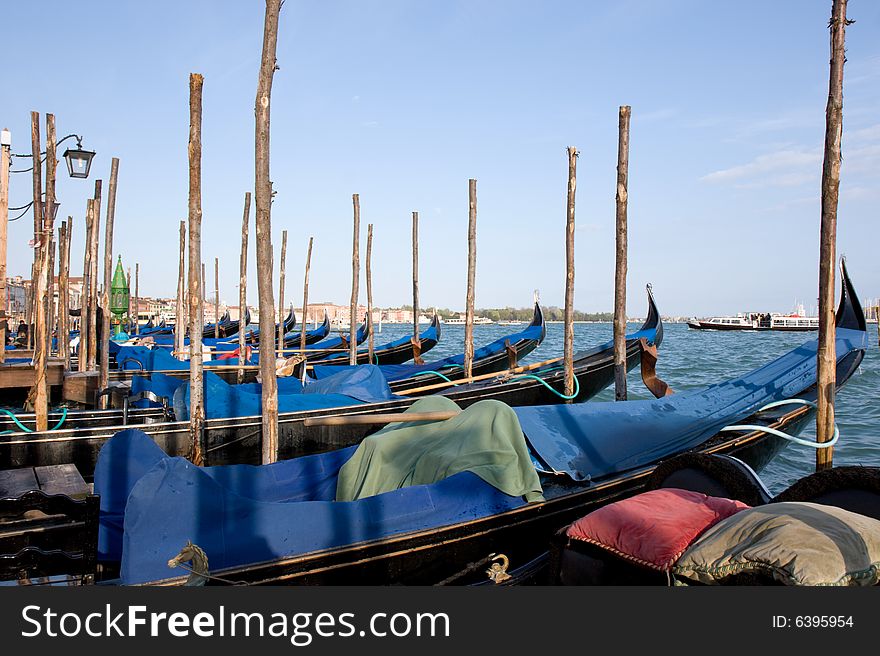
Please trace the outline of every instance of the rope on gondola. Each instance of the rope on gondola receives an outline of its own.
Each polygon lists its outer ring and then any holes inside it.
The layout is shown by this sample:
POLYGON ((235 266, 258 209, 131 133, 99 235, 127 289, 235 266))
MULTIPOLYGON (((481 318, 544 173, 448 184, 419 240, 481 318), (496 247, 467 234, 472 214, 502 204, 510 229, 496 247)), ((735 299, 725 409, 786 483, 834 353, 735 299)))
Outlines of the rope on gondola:
MULTIPOLYGON (((838 442, 840 436, 839 427, 835 424, 832 439, 826 442, 819 442, 807 440, 794 436, 788 434, 776 429, 766 426, 746 424, 740 425, 731 425, 720 429, 720 431, 754 431, 767 433, 793 442, 800 445, 816 449, 830 448, 838 442)), ((817 403, 802 399, 788 399, 769 403, 761 408, 756 412, 760 412, 785 405, 804 405, 815 408, 817 403)))
POLYGON ((524 378, 536 380, 560 398, 564 400, 571 400, 576 398, 579 393, 579 382, 577 376, 574 377, 575 386, 572 395, 566 395, 553 388, 552 386, 539 376, 531 374, 522 374, 511 377, 514 379, 522 379, 524 378))
MULTIPOLYGON (((13 412, 4 408, 0 408, 0 412, 2 412, 9 416, 12 420, 23 432, 30 433, 37 432, 23 425, 13 412)), ((61 409, 62 414, 61 418, 56 425, 48 430, 51 431, 58 430, 66 420, 68 411, 66 407, 61 409)), ((13 433, 16 431, 10 430, 0 431, 0 435, 13 433)))

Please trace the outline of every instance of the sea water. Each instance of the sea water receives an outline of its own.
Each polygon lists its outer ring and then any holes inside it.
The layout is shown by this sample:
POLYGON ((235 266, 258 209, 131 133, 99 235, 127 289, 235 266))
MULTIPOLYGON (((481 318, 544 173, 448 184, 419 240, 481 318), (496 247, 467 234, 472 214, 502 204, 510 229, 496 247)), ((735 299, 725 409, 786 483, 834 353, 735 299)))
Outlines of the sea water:
MULTIPOLYGON (((664 325, 664 339, 659 352, 657 375, 676 391, 699 388, 742 375, 786 353, 803 343, 817 338, 817 332, 704 331, 688 329, 686 324, 668 324, 664 325)), ((876 325, 869 325, 868 350, 860 368, 838 393, 835 408, 836 419, 841 435, 833 453, 834 465, 863 465, 880 466, 880 357, 876 325)), ((815 450, 791 443, 760 473, 771 492, 777 493, 797 479, 815 470, 815 450)), ((463 352, 464 326, 443 324, 441 341, 423 356, 426 362, 463 352)), ((575 327, 575 352, 612 340, 612 325, 608 323, 577 323, 575 327)), ((547 334, 543 343, 520 363, 527 364, 561 356, 563 345, 563 323, 547 324, 547 334)), ((474 326, 475 349, 526 327, 493 324, 474 326)), ((381 334, 374 335, 377 346, 412 332, 412 325, 384 324, 381 334)), ((639 369, 629 372, 627 385, 630 399, 652 398, 641 382, 639 369)), ((614 402, 613 385, 589 402, 614 402)), ((815 440, 815 424, 811 422, 799 436, 815 440)), ((636 330, 639 324, 629 324, 628 333, 636 330)))

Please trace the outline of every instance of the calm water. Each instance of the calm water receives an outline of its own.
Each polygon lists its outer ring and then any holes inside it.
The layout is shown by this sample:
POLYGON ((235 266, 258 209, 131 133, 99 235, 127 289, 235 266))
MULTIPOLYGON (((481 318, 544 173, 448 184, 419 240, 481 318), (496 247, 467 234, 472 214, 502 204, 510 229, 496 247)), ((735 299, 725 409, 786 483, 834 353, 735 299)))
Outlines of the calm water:
MULTIPOLYGON (((743 374, 816 337, 816 333, 717 332, 689 330, 685 324, 667 324, 657 368, 658 375, 676 391, 701 387, 743 374)), ((834 464, 880 465, 880 355, 877 344, 877 325, 869 325, 868 334, 869 349, 860 369, 837 395, 836 416, 841 433, 840 441, 834 450, 834 464)), ((814 470, 815 450, 791 444, 761 473, 771 491, 779 492, 796 479, 814 470)), ((427 361, 463 352, 464 327, 443 325, 441 342, 425 356, 427 361)), ((587 348, 612 339, 612 326, 608 324, 575 324, 575 349, 587 348)), ((523 363, 534 362, 562 355, 563 324, 548 324, 546 340, 523 363)), ((520 329, 515 326, 486 325, 473 328, 477 347, 520 329)), ((377 346, 411 332, 411 326, 387 323, 376 337, 377 346)), ((650 398, 637 369, 628 376, 629 398, 650 398)), ((613 402, 613 388, 608 388, 591 402, 613 402)), ((803 437, 815 438, 814 425, 802 432, 803 437)))

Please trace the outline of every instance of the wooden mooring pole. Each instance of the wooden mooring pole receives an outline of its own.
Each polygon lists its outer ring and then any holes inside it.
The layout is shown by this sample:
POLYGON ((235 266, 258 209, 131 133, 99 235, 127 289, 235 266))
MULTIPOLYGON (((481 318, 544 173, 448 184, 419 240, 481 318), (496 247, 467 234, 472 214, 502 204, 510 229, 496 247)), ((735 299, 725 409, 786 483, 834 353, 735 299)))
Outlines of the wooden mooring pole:
MULTIPOLYGON (((278 304, 279 312, 279 322, 277 332, 277 348, 280 352, 284 350, 284 342, 285 328, 284 324, 285 314, 284 314, 286 266, 287 238, 287 230, 282 230, 282 236, 281 257, 280 264, 279 287, 279 300, 278 304)), ((303 316, 303 324, 305 320, 303 316)))
POLYGON ((365 269, 366 277, 367 299, 367 316, 366 316, 368 335, 368 362, 373 365, 374 353, 374 342, 372 312, 372 288, 371 265, 373 223, 368 224, 365 269))
POLYGON ((135 292, 134 298, 135 328, 135 334, 139 336, 139 318, 140 314, 139 309, 139 303, 140 299, 139 294, 139 263, 135 262, 135 282, 134 286, 135 292))
POLYGON ((278 26, 281 0, 266 0, 262 51, 255 102, 255 213, 260 326, 260 374, 262 386, 262 464, 268 464, 278 461, 278 404, 273 333, 275 312, 272 281, 273 263, 271 236, 271 215, 272 185, 270 177, 270 111, 272 83, 277 64, 276 57, 278 26))
POLYGON ((567 148, 568 160, 568 176, 566 218, 566 274, 564 320, 564 395, 570 397, 574 395, 575 381, 573 365, 573 356, 574 328, 573 324, 574 308, 574 281, 575 277, 574 254, 576 179, 576 167, 578 152, 574 146, 567 148))
MULTIPOLYGON (((48 288, 48 278, 52 273, 50 268, 53 227, 52 218, 55 196, 56 145, 54 115, 46 114, 46 197, 43 215, 38 224, 39 229, 35 235, 35 247, 37 251, 36 280, 34 296, 34 384, 30 394, 33 401, 37 431, 45 431, 48 427, 48 406, 47 363, 49 354, 48 343, 48 308, 50 301, 47 296, 48 288)), ((34 169, 42 168, 39 155, 34 159, 34 169)), ((37 139, 36 146, 39 150, 39 128, 37 124, 37 139)), ((35 202, 35 207, 39 206, 38 197, 35 202)))
POLYGON ((470 378, 472 374, 473 357, 474 353, 473 332, 476 259, 476 226, 477 208, 476 179, 469 179, 469 213, 468 236, 468 259, 466 305, 466 315, 464 345, 464 378, 470 378))
POLYGON ((350 335, 349 348, 349 365, 357 365, 357 309, 360 259, 359 254, 359 225, 360 217, 359 194, 352 194, 353 208, 353 235, 352 258, 352 288, 351 293, 349 331, 350 335))
POLYGON ((89 299, 91 310, 89 317, 89 350, 87 367, 88 371, 95 371, 97 364, 97 351, 98 347, 97 330, 97 317, 99 306, 97 290, 98 290, 98 250, 100 231, 100 222, 102 191, 102 180, 98 179, 95 183, 95 191, 92 210, 93 229, 91 235, 91 241, 89 245, 90 253, 90 274, 89 299))
MULTIPOLYGON (((99 384, 99 390, 107 389, 109 382, 109 345, 111 334, 111 295, 110 291, 113 259, 113 237, 119 158, 113 157, 111 163, 111 167, 106 214, 102 300, 103 311, 102 316, 102 343, 100 363, 99 384)), ((108 398, 104 396, 102 402, 103 407, 107 407, 108 398)))
POLYGON ((55 291, 56 241, 53 232, 47 232, 46 237, 49 241, 48 243, 49 249, 47 256, 47 278, 46 301, 46 336, 45 345, 47 358, 51 357, 52 353, 52 340, 55 323, 54 297, 55 291))
MULTIPOLYGON (((34 234, 34 245, 33 268, 31 280, 32 284, 32 306, 35 306, 37 281, 39 277, 41 240, 42 236, 43 215, 41 147, 40 138, 39 113, 31 111, 32 170, 33 210, 34 234)), ((33 343, 34 326, 30 323, 35 320, 35 307, 31 308, 31 317, 28 327, 29 342, 33 343)))
POLYGON ((72 217, 68 216, 68 221, 62 221, 58 234, 59 252, 59 279, 58 284, 59 290, 58 313, 58 357, 63 361, 65 372, 69 367, 70 356, 69 350, 69 234, 72 229, 72 217))
MULTIPOLYGON (((826 110, 826 124, 822 178, 819 276, 819 331, 817 361, 817 409, 816 424, 817 442, 822 443, 830 441, 833 437, 835 422, 834 404, 836 381, 836 341, 834 300, 835 292, 836 234, 841 162, 841 141, 843 110, 843 72, 845 57, 846 0, 834 0, 830 24, 831 38, 831 51, 829 92, 826 110)), ((832 447, 816 449, 816 471, 828 469, 832 466, 832 447)))
POLYGON ((190 102, 190 127, 188 151, 189 162, 188 237, 189 260, 188 277, 190 311, 189 332, 190 360, 190 402, 189 415, 190 460, 197 466, 205 465, 202 445, 204 418, 202 337, 203 325, 200 325, 204 301, 201 259, 201 221, 202 217, 201 198, 201 132, 203 75, 192 72, 189 79, 190 102))
POLYGON ((88 356, 88 341, 89 315, 91 308, 89 303, 88 292, 90 288, 90 276, 91 272, 90 255, 91 232, 94 228, 93 215, 93 200, 88 198, 85 219, 85 241, 83 265, 83 281, 80 298, 79 342, 77 355, 78 371, 83 372, 87 370, 88 356))
POLYGON ((249 217, 251 198, 251 192, 245 192, 242 227, 240 262, 239 309, 238 351, 239 349, 237 380, 239 384, 244 383, 244 372, 243 365, 246 359, 246 333, 245 318, 247 314, 247 260, 249 217))
POLYGON ((0 364, 5 362, 6 343, 7 337, 8 319, 6 311, 8 306, 7 283, 7 251, 8 229, 9 187, 9 175, 11 160, 11 133, 3 127, 0 139, 0 364))
POLYGON ((413 354, 413 360, 415 364, 423 364, 423 360, 421 356, 421 346, 419 326, 419 316, 420 312, 419 303, 419 282, 418 265, 419 261, 418 244, 418 229, 419 215, 417 211, 412 211, 412 251, 413 311, 413 334, 412 338, 413 354))
POLYGON ((205 304, 205 300, 207 299, 206 276, 206 269, 205 264, 203 261, 201 264, 201 291, 202 301, 203 301, 200 305, 200 309, 201 315, 199 320, 202 326, 201 330, 203 330, 205 322, 204 316, 205 304))
POLYGON ((616 257, 613 336, 614 342, 614 359, 615 401, 627 400, 626 376, 627 372, 626 349, 626 289, 627 267, 627 220, 629 137, 631 110, 630 106, 620 106, 619 111, 619 129, 616 204, 616 257))
POLYGON ((301 331, 300 348, 301 352, 305 350, 306 345, 307 321, 309 282, 310 265, 313 246, 313 237, 310 237, 308 247, 305 268, 304 282, 301 331))
POLYGON ((220 304, 219 297, 219 258, 215 257, 214 270, 215 275, 214 306, 214 313, 215 319, 214 324, 214 333, 215 339, 219 339, 219 317, 220 319, 219 308, 220 304))
POLYGON ((185 298, 186 276, 185 258, 186 254, 186 235, 187 227, 185 221, 180 221, 179 230, 179 259, 178 274, 177 295, 175 309, 175 322, 174 335, 175 341, 175 355, 181 360, 185 350, 186 323, 184 305, 185 298))

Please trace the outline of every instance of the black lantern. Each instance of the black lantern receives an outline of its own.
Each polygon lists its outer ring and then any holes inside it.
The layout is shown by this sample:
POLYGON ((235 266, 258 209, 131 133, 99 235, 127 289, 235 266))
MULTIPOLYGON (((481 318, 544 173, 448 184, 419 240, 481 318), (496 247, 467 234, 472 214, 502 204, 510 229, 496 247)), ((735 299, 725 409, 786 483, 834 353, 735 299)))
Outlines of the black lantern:
POLYGON ((74 149, 66 149, 63 155, 67 162, 69 174, 71 178, 88 178, 90 167, 92 159, 95 155, 95 151, 89 151, 81 149, 81 141, 77 139, 77 147, 74 149))
MULTIPOLYGON (((54 224, 60 204, 59 202, 53 202, 53 205, 51 213, 51 222, 54 224)), ((41 217, 45 225, 47 220, 46 211, 46 203, 44 200, 41 204, 41 217)))

